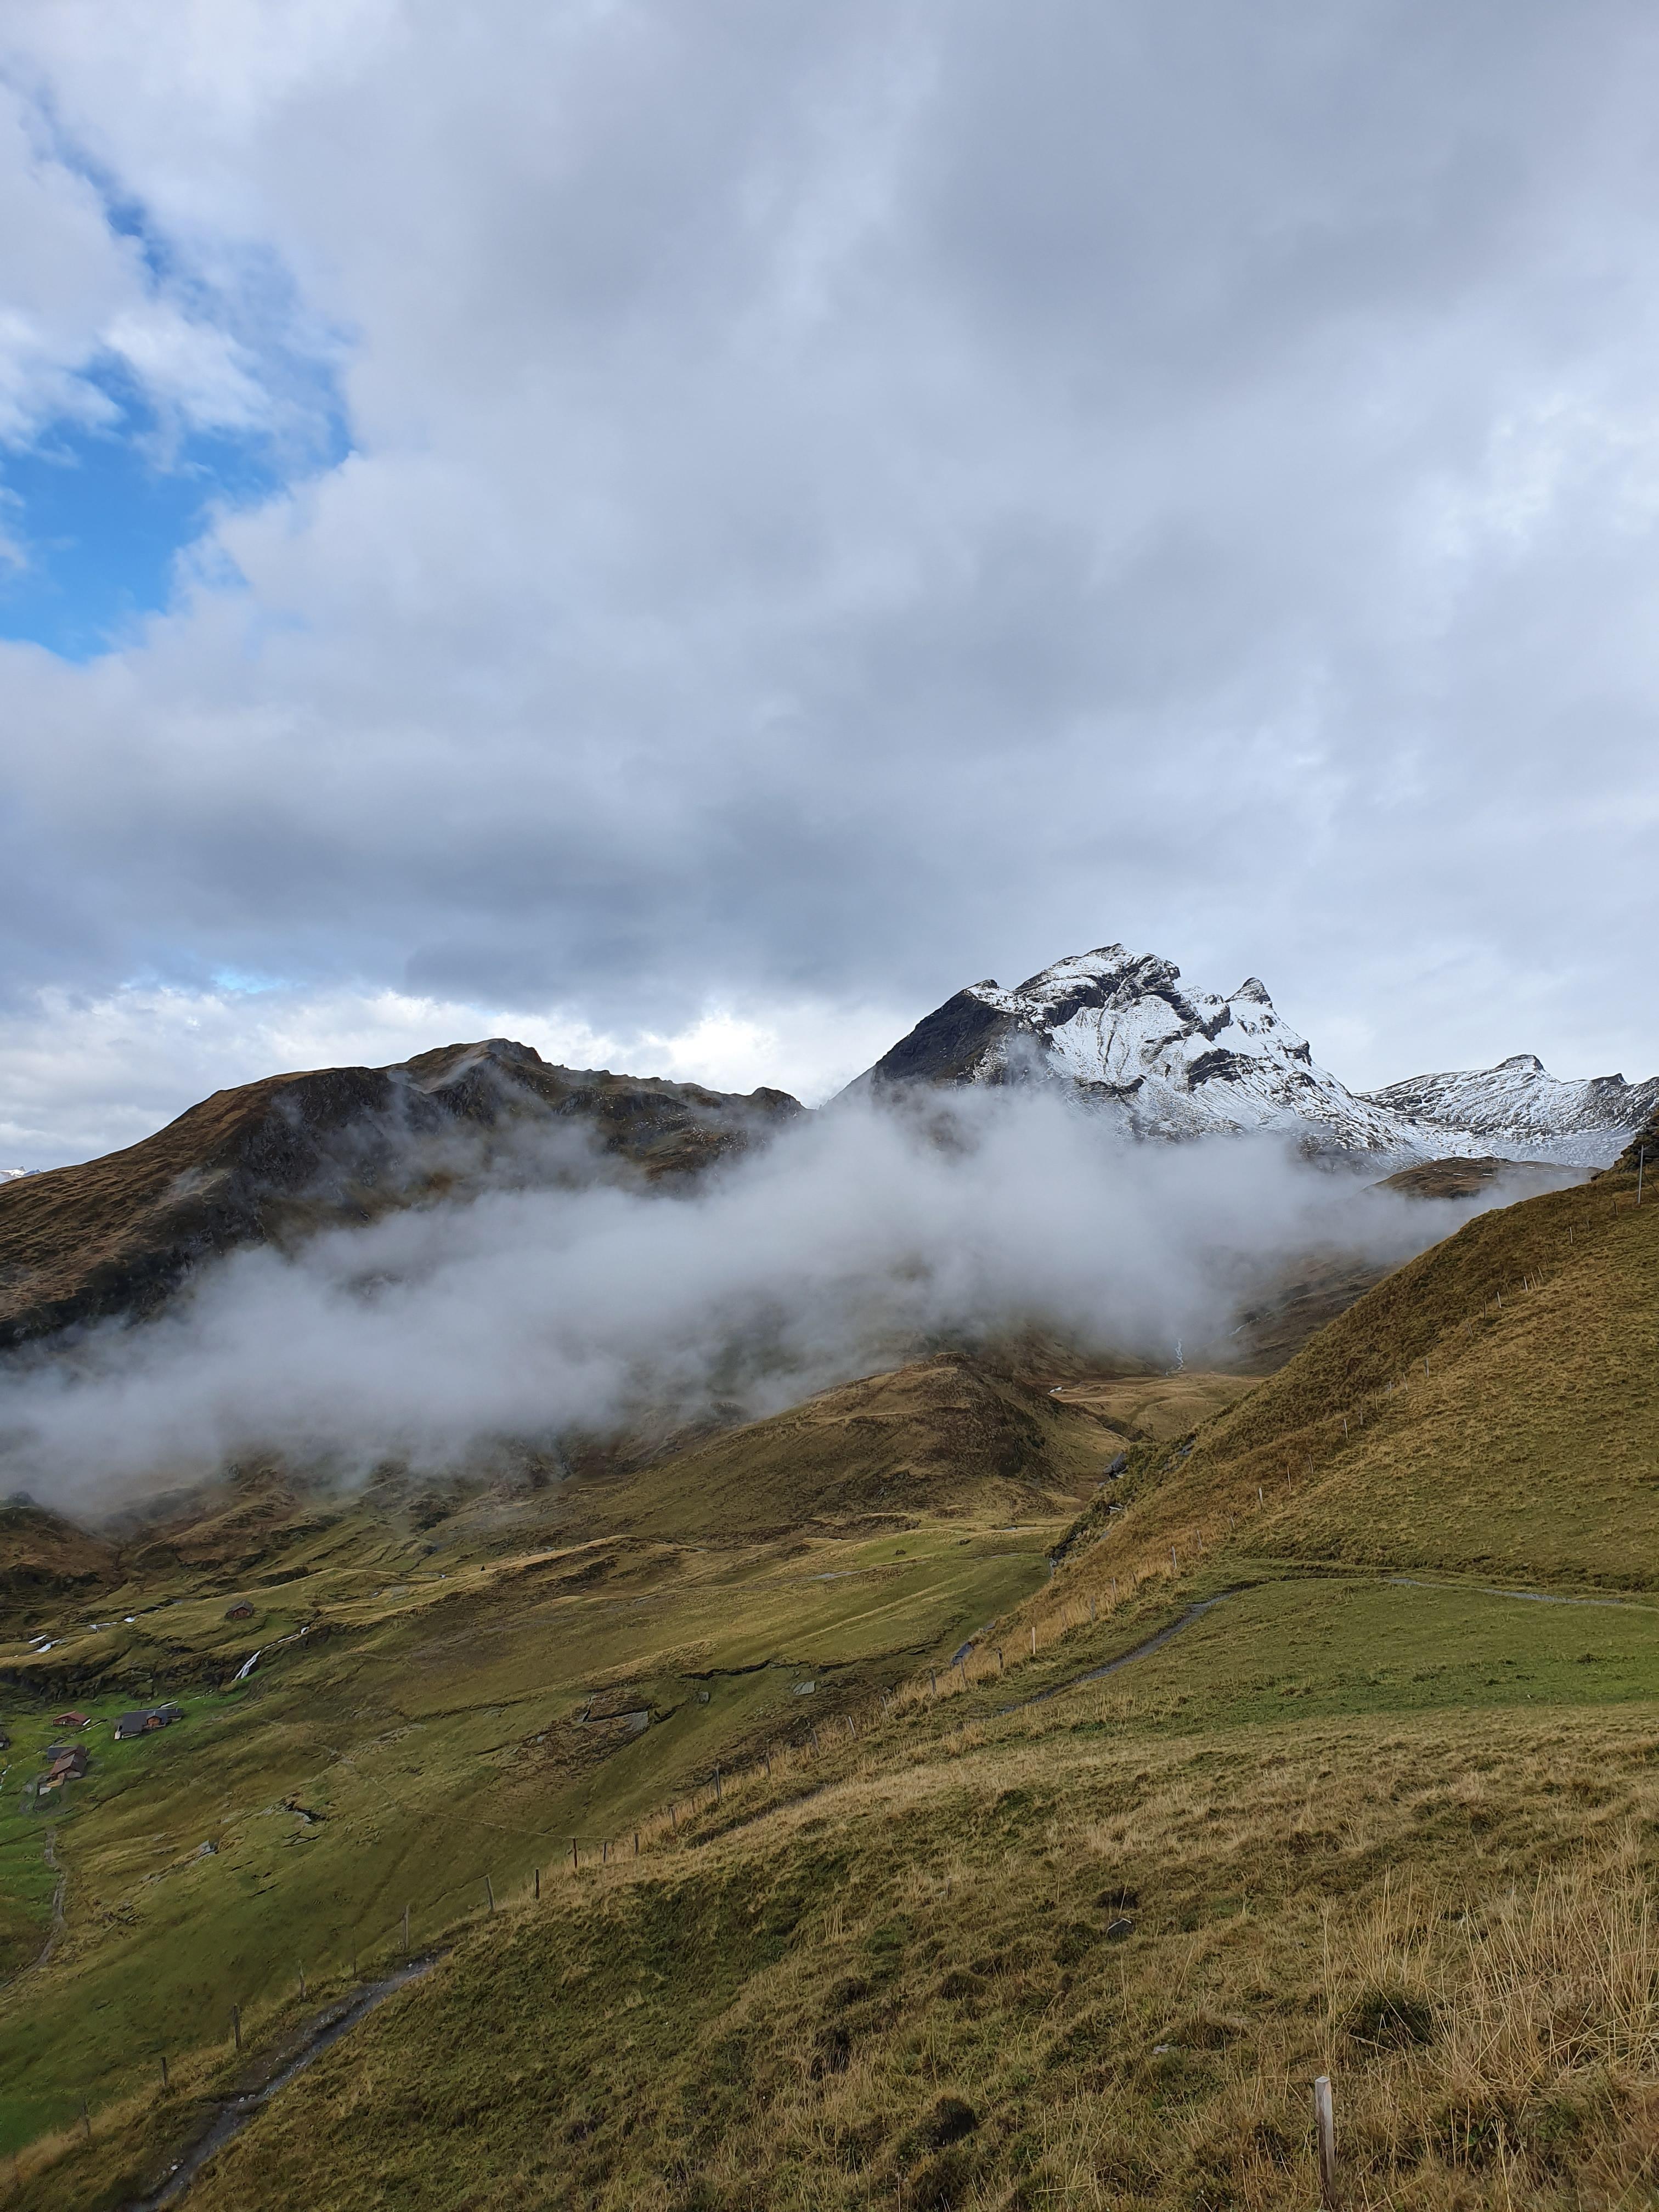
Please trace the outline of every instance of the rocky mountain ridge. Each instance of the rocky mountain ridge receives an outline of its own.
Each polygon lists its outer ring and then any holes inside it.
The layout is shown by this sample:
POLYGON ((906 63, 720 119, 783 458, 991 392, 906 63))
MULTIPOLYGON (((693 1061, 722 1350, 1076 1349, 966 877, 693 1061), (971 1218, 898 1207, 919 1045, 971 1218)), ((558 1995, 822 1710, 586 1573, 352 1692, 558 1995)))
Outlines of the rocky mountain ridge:
POLYGON ((1480 1138, 1489 1135, 1521 1145, 1552 1146, 1564 1158, 1582 1139, 1583 1164, 1605 1164, 1609 1137, 1623 1137, 1659 1108, 1659 1077, 1632 1085, 1620 1073, 1566 1082, 1551 1076, 1534 1054, 1514 1054, 1492 1069, 1421 1075, 1362 1095, 1370 1102, 1430 1130, 1450 1128, 1480 1138))
POLYGON ((1407 1164, 1435 1158, 1492 1156, 1593 1167, 1605 1165, 1659 1099, 1659 1079, 1632 1085, 1619 1075, 1561 1083, 1527 1054, 1488 1070, 1420 1077, 1370 1093, 1354 1092, 1314 1060, 1308 1042, 1280 1018, 1263 983, 1253 975, 1226 996, 1186 988, 1174 963, 1115 944, 1060 960, 1011 990, 989 979, 961 990, 922 1021, 849 1088, 851 1094, 888 1097, 920 1086, 1051 1085, 1114 1116, 1136 1138, 1172 1139, 1255 1131, 1283 1133, 1310 1152, 1407 1164))
POLYGON ((672 1188, 805 1111, 787 1094, 763 1088, 744 1097, 681 1084, 550 1066, 530 1047, 499 1038, 439 1048, 386 1068, 349 1067, 280 1075, 216 1093, 141 1143, 94 1160, 10 1180, 0 1188, 0 1350, 108 1316, 152 1311, 202 1261, 244 1243, 291 1241, 319 1230, 366 1221, 394 1206, 490 1182, 623 1176, 672 1188))

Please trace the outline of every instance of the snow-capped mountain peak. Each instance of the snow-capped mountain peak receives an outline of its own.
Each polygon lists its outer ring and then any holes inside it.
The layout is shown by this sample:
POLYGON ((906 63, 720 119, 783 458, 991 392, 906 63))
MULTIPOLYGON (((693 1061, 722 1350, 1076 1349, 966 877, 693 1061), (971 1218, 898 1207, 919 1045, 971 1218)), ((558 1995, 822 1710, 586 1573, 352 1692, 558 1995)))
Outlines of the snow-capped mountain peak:
POLYGON ((1405 1161, 1464 1153, 1601 1164, 1659 1100, 1659 1081, 1631 1087, 1620 1076, 1560 1084, 1530 1054, 1517 1054, 1491 1070, 1419 1079, 1358 1095, 1315 1061, 1308 1042, 1280 1018, 1263 982, 1252 975, 1228 995, 1186 988, 1174 963, 1114 944, 1060 960, 1010 990, 990 979, 963 988, 919 1024, 851 1088, 878 1096, 919 1085, 1038 1085, 1063 1086, 1081 1103, 1113 1113, 1136 1136, 1168 1139, 1256 1130, 1280 1130, 1310 1149, 1405 1161))
POLYGON ((1361 1102, 1313 1060, 1308 1042, 1280 1018, 1261 980, 1251 975, 1229 995, 1186 988, 1174 963, 1115 944, 1060 960, 1011 990, 989 981, 969 987, 929 1016, 859 1082, 877 1093, 916 1084, 1066 1084, 1089 1103, 1114 1111, 1136 1135, 1171 1138, 1276 1127, 1299 1137, 1313 1131, 1326 1147, 1391 1156, 1402 1149, 1396 1117, 1361 1102))
POLYGON ((1048 1072, 1116 1089, 1135 1088, 1151 1076, 1185 1091, 1246 1071, 1223 1063, 1259 1062, 1253 1074, 1282 1063, 1285 1072, 1312 1064, 1308 1043, 1280 1020, 1260 979, 1249 978, 1231 996, 1182 990, 1179 969, 1166 960, 1114 945, 1058 962, 1012 991, 1000 990, 994 983, 974 987, 973 995, 1044 1040, 1048 1072))

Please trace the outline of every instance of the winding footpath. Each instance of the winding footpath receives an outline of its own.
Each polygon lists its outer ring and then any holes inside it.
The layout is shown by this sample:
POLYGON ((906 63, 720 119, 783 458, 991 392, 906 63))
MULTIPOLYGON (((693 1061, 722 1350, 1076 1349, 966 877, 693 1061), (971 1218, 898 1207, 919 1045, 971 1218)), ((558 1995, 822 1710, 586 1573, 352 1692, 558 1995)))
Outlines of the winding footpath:
POLYGON ((435 1953, 411 1961, 380 1980, 365 1984, 350 1996, 329 2006, 312 2021, 274 2074, 262 2085, 216 2101, 209 2124, 172 2166, 158 2190, 143 2197, 130 2201, 124 2212, 157 2212, 178 2200, 204 2166, 247 2125, 258 2112, 330 2046, 389 1997, 431 1971, 443 1954, 435 1953))

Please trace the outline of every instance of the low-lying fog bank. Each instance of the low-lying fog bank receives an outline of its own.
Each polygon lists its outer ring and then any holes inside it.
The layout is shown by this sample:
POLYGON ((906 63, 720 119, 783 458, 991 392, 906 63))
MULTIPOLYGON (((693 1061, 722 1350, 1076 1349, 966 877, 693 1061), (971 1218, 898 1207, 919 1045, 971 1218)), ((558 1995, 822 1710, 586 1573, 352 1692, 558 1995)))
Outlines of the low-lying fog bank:
POLYGON ((1297 1257, 1325 1250, 1395 1264, 1516 1191, 1502 1183, 1454 1203, 1368 1188, 1368 1179, 1308 1166, 1275 1139, 1224 1139, 1170 1147, 1122 1142, 1099 1120, 1042 1095, 965 1092, 919 1116, 854 1107, 817 1117, 679 1197, 617 1186, 497 1189, 318 1236, 295 1255, 251 1249, 212 1264, 155 1321, 96 1328, 74 1345, 14 1361, 0 1374, 0 1487, 81 1515, 210 1474, 234 1456, 263 1449, 356 1476, 391 1460, 422 1474, 458 1468, 509 1438, 555 1445, 562 1432, 604 1432, 642 1415, 692 1422, 735 1404, 756 1416, 939 1342, 982 1340, 1035 1327, 1095 1351, 1158 1361, 1217 1356, 1246 1293, 1297 1257))

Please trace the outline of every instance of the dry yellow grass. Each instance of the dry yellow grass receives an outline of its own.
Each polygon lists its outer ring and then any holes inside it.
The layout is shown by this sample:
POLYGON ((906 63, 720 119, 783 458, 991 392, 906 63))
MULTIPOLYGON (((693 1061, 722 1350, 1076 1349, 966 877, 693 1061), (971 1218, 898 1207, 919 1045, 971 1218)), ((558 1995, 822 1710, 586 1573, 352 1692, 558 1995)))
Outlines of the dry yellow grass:
MULTIPOLYGON (((1346 2201, 1356 2206, 1582 2208, 1647 2202, 1659 2084, 1659 1950, 1650 1909, 1659 1809, 1659 1738, 1652 1710, 1366 1717, 1192 1735, 1127 1731, 1105 1687, 927 1737, 895 1725, 859 1747, 828 1786, 649 1856, 562 1884, 543 1902, 465 1933, 450 1961, 317 2063, 195 2186, 201 2212, 265 2212, 287 2205, 578 2206, 612 2212, 757 2212, 757 2208, 1273 2206, 1313 2201, 1310 2081, 1322 2070, 1335 2079, 1346 2201)), ((164 2133, 126 2120, 29 2180, 26 2203, 114 2203, 160 2155, 164 2133)))

